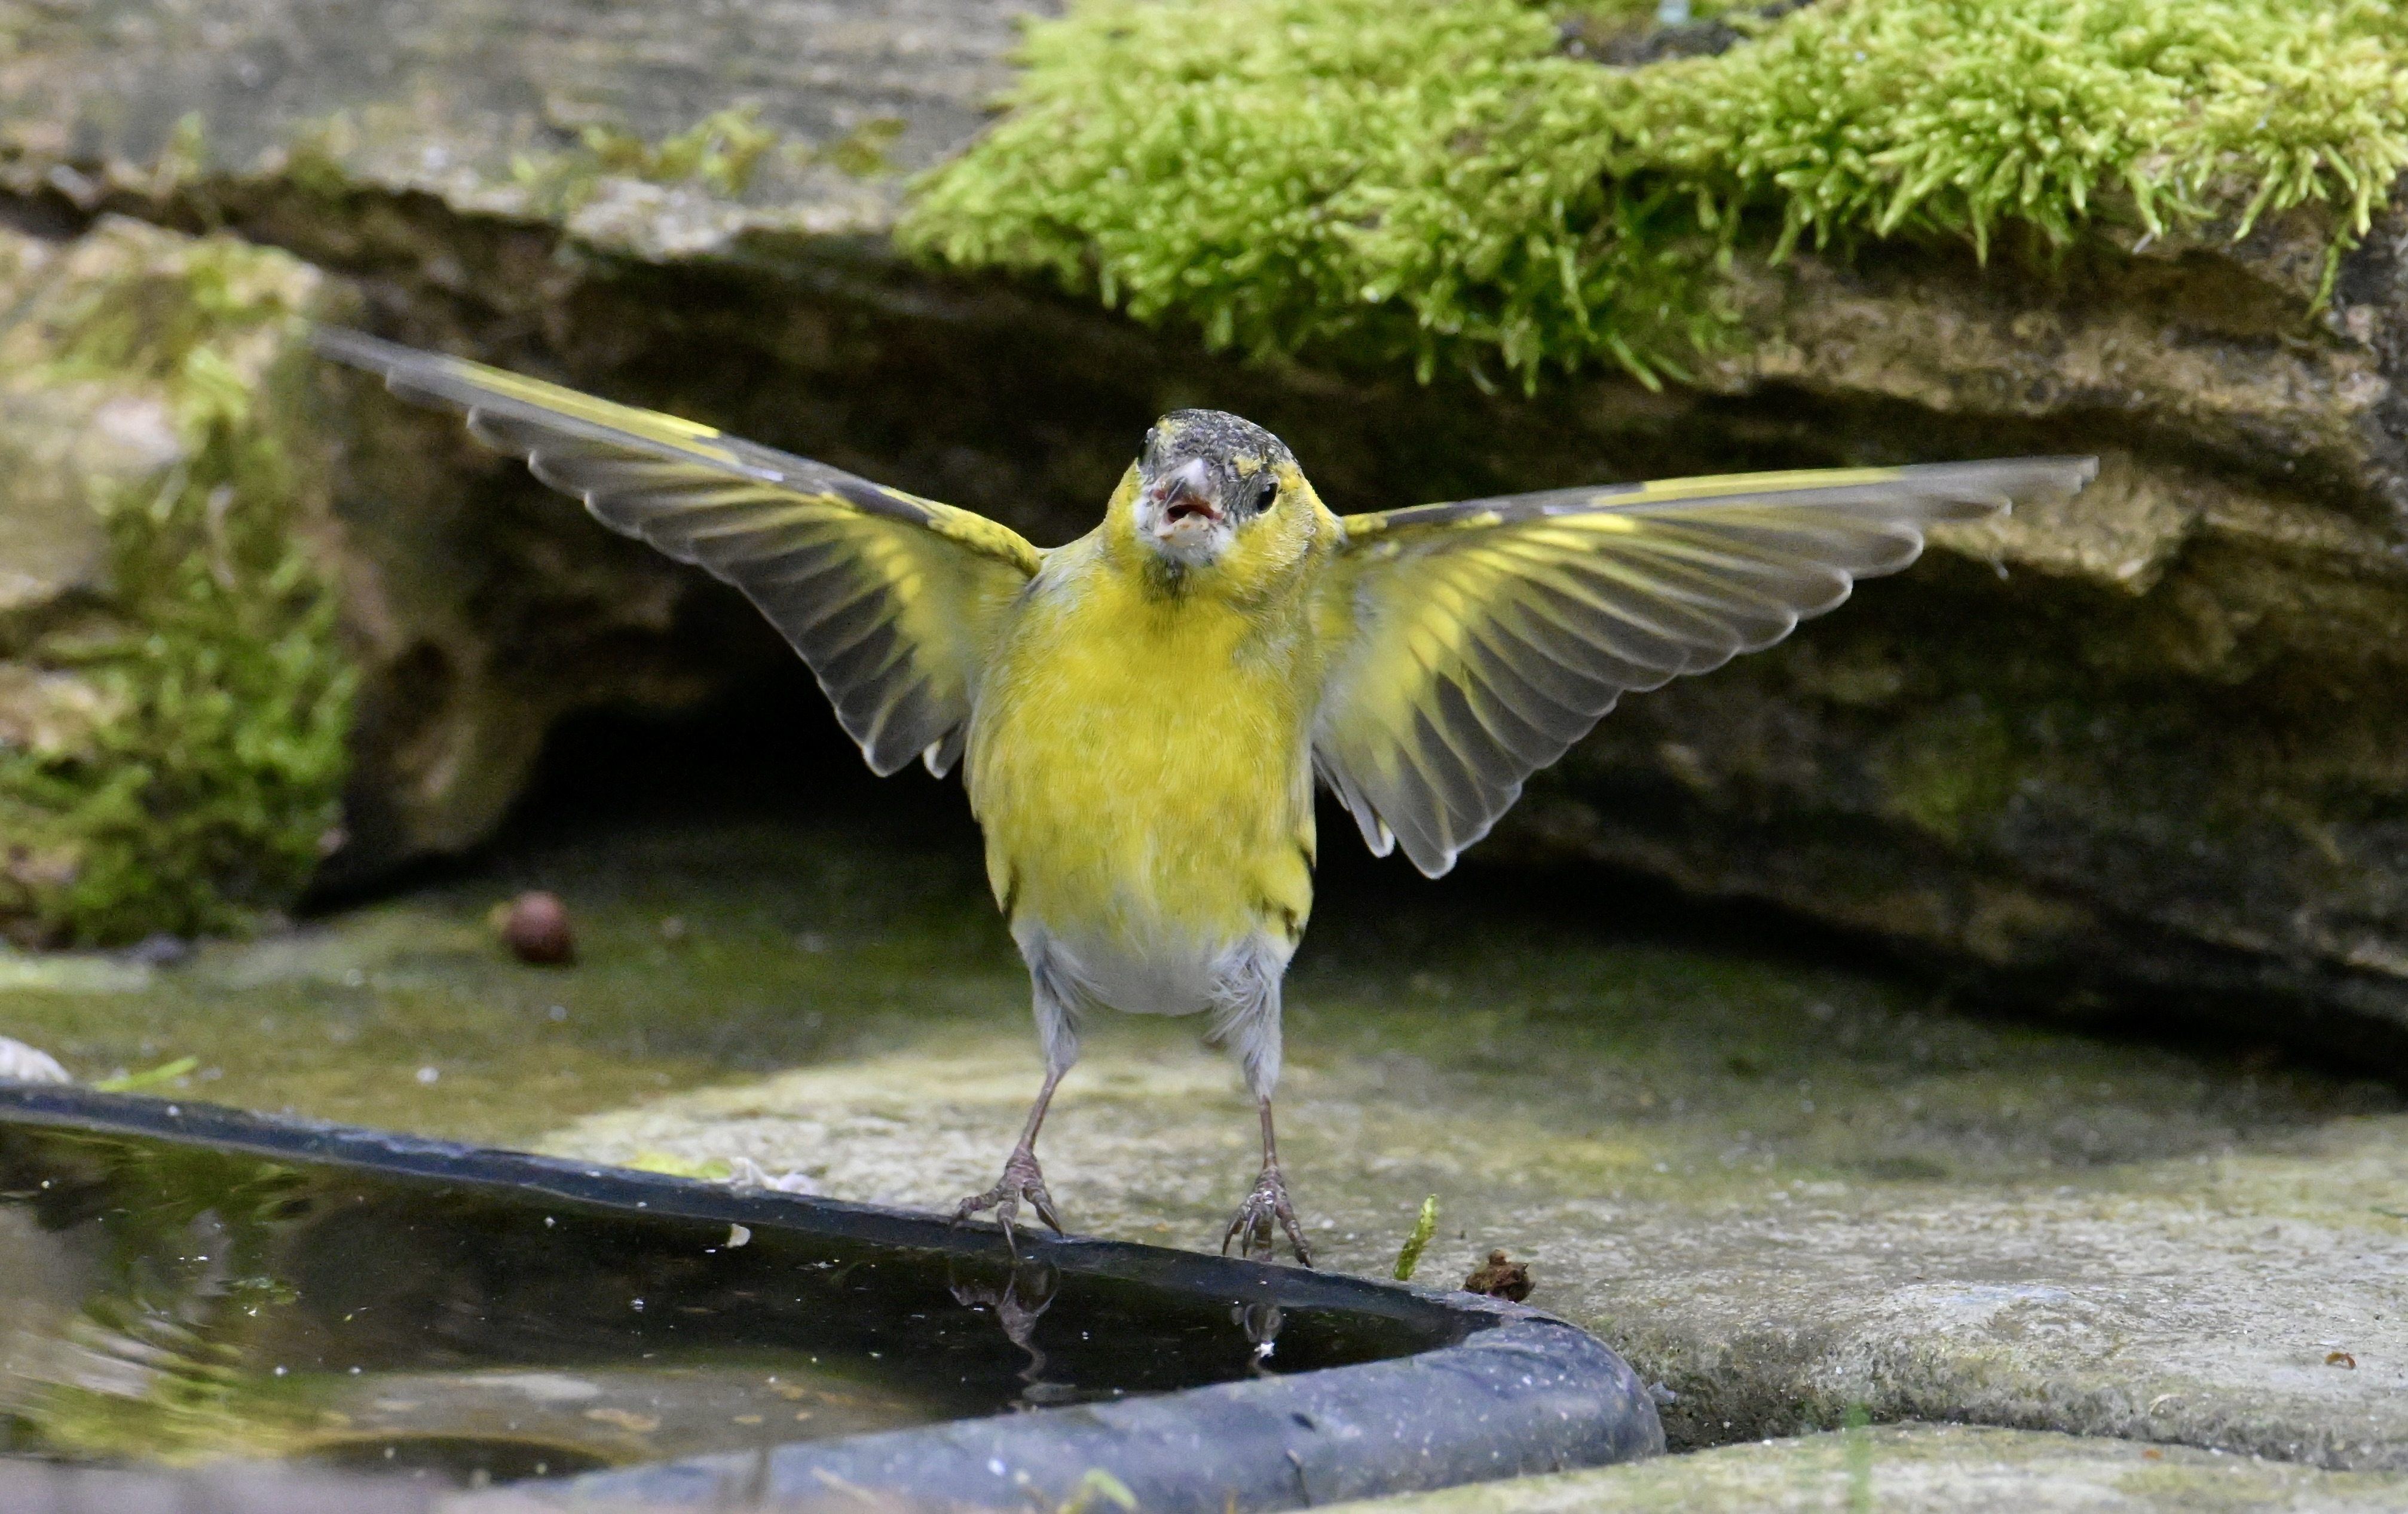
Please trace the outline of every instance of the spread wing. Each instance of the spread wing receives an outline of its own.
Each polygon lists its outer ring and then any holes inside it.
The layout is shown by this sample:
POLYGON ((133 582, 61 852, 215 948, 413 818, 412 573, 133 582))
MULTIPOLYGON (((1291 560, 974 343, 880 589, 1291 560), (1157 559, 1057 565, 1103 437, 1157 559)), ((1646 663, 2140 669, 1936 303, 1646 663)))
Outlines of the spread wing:
POLYGON ((321 352, 381 375, 398 395, 464 409, 472 433, 492 447, 523 456, 541 481, 582 499, 598 521, 738 586, 805 659, 875 772, 890 775, 917 756, 940 777, 959 759, 976 688, 998 618, 1038 568, 1038 550, 1011 530, 969 511, 926 500, 669 415, 622 406, 493 368, 328 327, 314 336, 321 352))
POLYGON ((1724 477, 1556 491, 1354 516, 1316 610, 1333 658, 1313 735, 1316 767, 1354 816, 1377 855, 1399 844, 1423 873, 1440 876, 1512 806, 1529 774, 1553 763, 1630 691, 1645 691, 1778 642, 1802 620, 1838 607, 1856 578, 1899 571, 1918 557, 1929 524, 1986 517, 2020 500, 2072 494, 2096 473, 2095 459, 2043 458, 1949 464, 1724 477))

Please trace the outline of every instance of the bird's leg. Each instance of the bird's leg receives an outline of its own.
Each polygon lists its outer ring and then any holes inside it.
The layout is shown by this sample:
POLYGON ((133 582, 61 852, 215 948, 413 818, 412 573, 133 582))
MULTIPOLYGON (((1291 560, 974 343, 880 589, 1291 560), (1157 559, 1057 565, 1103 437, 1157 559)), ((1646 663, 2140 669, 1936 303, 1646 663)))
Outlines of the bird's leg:
POLYGON ((1277 1153, 1270 1097, 1264 1096, 1259 1099, 1264 1161, 1255 1185, 1237 1212, 1225 1235, 1222 1250, 1226 1256, 1233 1240, 1240 1243, 1243 1257, 1268 1261, 1276 1252, 1275 1222, 1283 1231, 1299 1263, 1308 1268, 1313 1264, 1284 1184, 1277 1153))
POLYGON ((1010 1246, 1013 1241, 1013 1226, 1021 1201, 1030 1203, 1039 1219, 1058 1235, 1065 1234, 1044 1182, 1034 1147, 1050 1102, 1068 1066, 1051 1067, 1030 1112, 1022 1136, 1006 1161, 1000 1181, 989 1191, 962 1199, 953 1219, 956 1224, 976 1213, 992 1208, 1010 1246))

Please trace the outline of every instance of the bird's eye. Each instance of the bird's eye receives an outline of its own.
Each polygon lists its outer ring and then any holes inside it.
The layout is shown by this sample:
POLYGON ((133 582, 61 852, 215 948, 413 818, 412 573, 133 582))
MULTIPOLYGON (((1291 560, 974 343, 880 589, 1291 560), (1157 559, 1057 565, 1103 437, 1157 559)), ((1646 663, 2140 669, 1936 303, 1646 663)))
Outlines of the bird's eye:
POLYGON ((1275 477, 1266 476, 1257 484, 1254 509, 1258 513, 1267 511, 1276 504, 1280 490, 1279 482, 1275 477))

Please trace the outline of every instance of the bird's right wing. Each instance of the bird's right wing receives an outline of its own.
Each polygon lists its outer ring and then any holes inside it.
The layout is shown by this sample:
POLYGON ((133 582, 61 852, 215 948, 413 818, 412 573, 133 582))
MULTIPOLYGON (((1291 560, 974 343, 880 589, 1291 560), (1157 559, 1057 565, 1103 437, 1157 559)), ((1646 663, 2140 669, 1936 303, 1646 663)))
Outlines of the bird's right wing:
POLYGON ((1856 579, 1900 570, 1918 556, 1930 525, 1989 516, 2019 501, 2072 494, 2096 473, 2088 458, 2032 458, 1975 463, 1722 477, 1563 490, 1353 516, 1317 607, 1333 660, 1313 736, 1315 764, 1380 855, 1399 845, 1425 874, 1440 876, 1514 803, 1527 776, 1556 760, 1627 692, 1643 691, 1769 646, 1846 598, 1856 579))
POLYGON ((461 359, 423 352, 346 330, 320 328, 314 341, 322 353, 382 375, 397 395, 465 410, 470 431, 488 445, 522 456, 541 481, 582 499, 598 521, 736 585, 764 612, 807 662, 874 771, 889 775, 917 757, 940 776, 960 757, 978 682, 1000 617, 1039 567, 1038 550, 1010 529, 972 512, 918 497, 669 415, 619 405, 461 359))

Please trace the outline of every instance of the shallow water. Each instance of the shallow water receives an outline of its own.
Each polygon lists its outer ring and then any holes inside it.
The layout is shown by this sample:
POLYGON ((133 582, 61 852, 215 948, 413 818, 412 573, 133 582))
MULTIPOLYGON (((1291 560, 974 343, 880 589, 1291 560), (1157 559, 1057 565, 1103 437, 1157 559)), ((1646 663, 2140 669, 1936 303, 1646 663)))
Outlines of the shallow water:
POLYGON ((468 1484, 886 1430, 1020 1408, 1087 1402, 1383 1358, 1440 1344, 1432 1322, 1348 1309, 1250 1307, 1160 1281, 1057 1267, 1042 1257, 931 1251, 794 1222, 741 1224, 545 1193, 135 1136, 19 1124, 0 1114, 0 1421, 9 1450, 55 1457, 179 1464, 232 1456, 428 1474, 468 1484))

